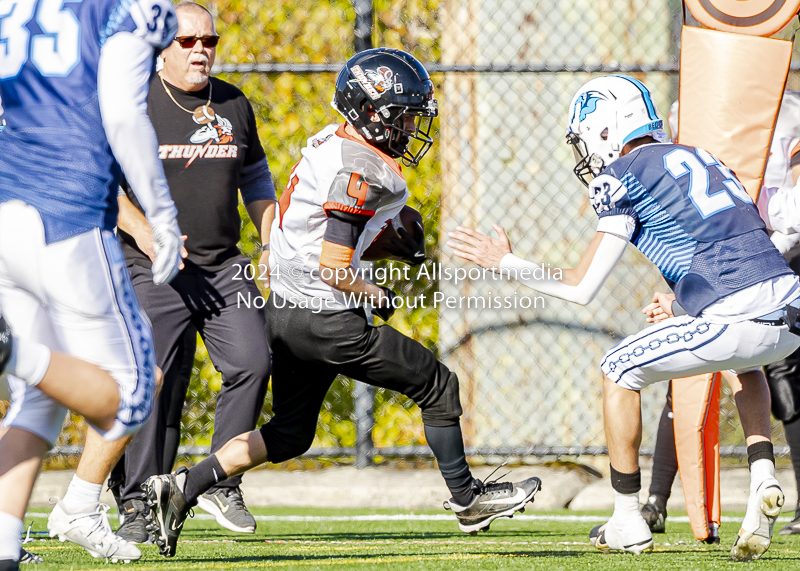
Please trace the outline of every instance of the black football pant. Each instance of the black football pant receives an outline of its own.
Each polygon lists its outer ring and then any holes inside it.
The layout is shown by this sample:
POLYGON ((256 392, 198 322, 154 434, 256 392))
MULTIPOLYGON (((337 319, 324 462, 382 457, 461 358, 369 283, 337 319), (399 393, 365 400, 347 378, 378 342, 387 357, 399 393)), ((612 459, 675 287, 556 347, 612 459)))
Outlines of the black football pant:
MULTIPOLYGON (((135 265, 129 266, 135 290, 141 305, 152 323, 158 365, 164 373, 164 385, 149 419, 134 437, 115 473, 124 469, 123 502, 144 496, 139 487, 148 477, 170 471, 175 461, 180 432, 180 423, 194 356, 193 331, 200 332, 212 362, 222 377, 222 388, 217 396, 215 409, 194 411, 200 421, 213 419, 214 432, 211 442, 212 453, 233 437, 254 429, 262 408, 270 373, 270 355, 266 338, 264 310, 237 304, 237 293, 252 299, 260 295, 253 281, 233 279, 243 275, 233 264, 249 265, 249 259, 235 258, 226 267, 214 272, 188 265, 169 285, 154 285, 151 270, 135 265)), ((215 488, 239 486, 242 477, 234 477, 218 484, 215 488)))
POLYGON ((332 383, 339 374, 376 386, 396 391, 409 397, 421 408, 425 426, 442 427, 458 426, 461 413, 457 377, 424 346, 388 326, 374 327, 368 324, 363 308, 315 313, 310 309, 296 307, 272 293, 266 305, 267 334, 273 357, 272 390, 274 417, 259 429, 266 445, 269 462, 278 463, 301 455, 309 449, 313 441, 321 406, 332 383))

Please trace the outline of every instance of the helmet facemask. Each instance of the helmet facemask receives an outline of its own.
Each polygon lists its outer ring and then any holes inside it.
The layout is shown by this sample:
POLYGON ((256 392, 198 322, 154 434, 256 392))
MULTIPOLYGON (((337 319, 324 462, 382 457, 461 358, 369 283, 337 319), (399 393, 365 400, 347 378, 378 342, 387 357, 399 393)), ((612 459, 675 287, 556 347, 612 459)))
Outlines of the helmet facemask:
MULTIPOLYGON (((588 146, 581 136, 573 132, 568 132, 566 140, 572 149, 576 161, 576 165, 573 170, 574 173, 584 185, 588 187, 591 181, 596 177, 600 175, 605 168, 606 163, 602 157, 597 153, 590 153, 588 146)), ((603 131, 605 135, 604 139, 607 140, 607 136, 608 128, 603 131)))
POLYGON ((417 165, 433 144, 431 133, 434 118, 438 115, 438 109, 435 100, 432 100, 427 108, 404 106, 395 115, 394 119, 387 127, 390 132, 386 147, 386 153, 395 158, 400 158, 405 166, 417 165), (413 119, 413 131, 406 128, 406 117, 413 119))

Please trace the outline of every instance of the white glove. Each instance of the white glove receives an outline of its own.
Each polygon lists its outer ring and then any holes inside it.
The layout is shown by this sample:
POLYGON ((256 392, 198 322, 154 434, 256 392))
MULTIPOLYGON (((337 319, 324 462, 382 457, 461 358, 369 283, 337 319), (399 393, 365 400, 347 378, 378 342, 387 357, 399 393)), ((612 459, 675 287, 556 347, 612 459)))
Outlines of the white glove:
POLYGON ((153 242, 155 254, 155 260, 152 265, 153 281, 157 286, 170 282, 178 273, 182 264, 181 248, 182 244, 181 232, 175 219, 169 222, 152 225, 153 242))

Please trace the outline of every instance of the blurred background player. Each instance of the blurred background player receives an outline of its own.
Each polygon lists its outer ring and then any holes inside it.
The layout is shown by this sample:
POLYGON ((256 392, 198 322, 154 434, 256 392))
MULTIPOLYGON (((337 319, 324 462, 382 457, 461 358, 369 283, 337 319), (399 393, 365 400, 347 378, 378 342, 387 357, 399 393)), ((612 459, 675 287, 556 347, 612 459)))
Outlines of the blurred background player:
POLYGON ((654 263, 676 292, 679 305, 689 314, 650 327, 621 341, 606 354, 601 365, 604 376, 604 418, 616 507, 609 522, 592 530, 590 538, 599 549, 640 552, 653 546, 652 534, 639 509, 638 495, 642 482, 637 458, 641 441, 641 389, 654 382, 726 369, 736 369, 741 381, 737 402, 746 438, 751 472, 751 489, 747 512, 731 552, 735 560, 757 560, 770 545, 773 526, 785 499, 774 474, 774 457, 770 436, 769 391, 760 366, 784 357, 800 347, 800 340, 782 320, 800 309, 800 283, 768 238, 754 204, 732 172, 702 149, 660 142, 666 137, 648 90, 640 81, 624 76, 608 76, 591 80, 577 92, 571 104, 567 139, 576 155, 575 175, 589 188, 590 199, 599 219, 597 231, 576 269, 564 269, 561 281, 529 272, 535 265, 514 256, 504 229, 494 224, 497 240, 461 226, 449 235, 456 255, 484 267, 519 273, 526 267, 531 278, 518 281, 538 291, 585 305, 592 300, 631 241, 654 263))
MULTIPOLYGON (((273 418, 259 430, 239 435, 194 468, 148 479, 147 492, 161 554, 173 556, 183 521, 199 496, 219 481, 266 462, 279 463, 304 454, 312 444, 323 399, 338 374, 405 394, 420 407, 427 441, 453 497, 444 506, 456 513, 461 531, 473 533, 487 528, 496 517, 510 517, 530 501, 541 484, 537 477, 516 484, 484 482, 474 479, 466 461, 460 423, 461 410, 458 378, 419 343, 386 326, 372 327, 363 306, 369 302, 373 313, 386 321, 394 311, 394 293, 364 280, 357 271, 364 251, 404 206, 410 193, 396 160, 415 166, 433 144, 429 131, 439 110, 428 72, 413 56, 398 50, 383 48, 364 51, 350 59, 338 76, 332 105, 348 122, 327 127, 309 139, 279 201, 279 214, 272 226, 270 265, 274 273, 266 311, 268 338, 273 354, 273 418)), ((410 247, 416 264, 424 261, 424 240, 410 247)))
MULTIPOLYGON (((222 374, 222 385, 216 400, 212 453, 233 437, 255 428, 263 405, 270 372, 270 357, 263 309, 236 302, 238 298, 251 299, 260 295, 254 281, 236 278, 250 262, 238 250, 241 222, 238 209, 239 191, 264 248, 254 275, 268 279, 269 233, 275 211, 275 190, 267 160, 258 136, 254 111, 242 92, 232 85, 209 75, 216 53, 218 37, 212 16, 205 8, 190 1, 175 5, 179 28, 176 39, 161 53, 162 69, 151 77, 147 111, 156 130, 163 167, 176 205, 180 227, 188 235, 185 266, 166 288, 152 284, 152 232, 128 184, 122 181, 126 194, 120 195, 119 233, 137 296, 152 324, 158 366, 164 371, 165 383, 152 415, 132 441, 109 484, 121 496, 124 521, 116 534, 138 544, 148 540, 142 483, 151 476, 172 470, 180 440, 180 423, 190 377, 181 373, 183 363, 193 364, 195 339, 184 338, 200 332, 215 368, 222 374)), ((216 517, 219 524, 234 532, 253 533, 257 523, 244 504, 238 476, 219 483, 199 499, 199 506, 216 517)))
MULTIPOLYGON (((764 177, 763 190, 766 198, 783 189, 784 194, 796 184, 800 167, 800 93, 788 90, 784 94, 772 141, 764 177)), ((800 491, 800 349, 783 359, 764 366, 764 370, 770 389, 772 414, 783 424, 794 471, 796 490, 800 491)), ((678 467, 672 418, 671 385, 659 424, 653 462, 653 474, 647 502, 642 508, 642 514, 654 532, 664 532, 667 514, 666 506, 678 467)), ((797 233, 785 234, 775 231, 771 235, 772 241, 784 256, 795 274, 800 274, 800 247, 797 233)), ((793 520, 779 532, 784 535, 800 533, 800 502, 797 503, 793 520)), ((675 101, 670 109, 669 122, 673 138, 677 140, 679 103, 675 101)), ((767 214, 764 209, 765 201, 759 200, 762 216, 767 214)))
MULTIPOLYGON (((40 0, 4 4, 14 15, 3 19, 4 56, 0 61, 0 90, 6 125, 0 137, 0 304, 15 335, 83 359, 106 370, 118 384, 119 411, 111 428, 88 431, 82 463, 65 499, 59 501, 47 521, 50 535, 81 544, 94 556, 118 561, 138 559, 142 552, 112 534, 104 508, 99 505, 100 486, 132 434, 150 413, 155 387, 155 363, 150 326, 135 297, 118 240, 112 231, 116 223, 116 197, 121 165, 137 193, 153 229, 156 258, 154 281, 164 284, 177 273, 180 263, 180 236, 175 210, 157 154, 155 134, 146 113, 147 87, 156 52, 170 43, 177 25, 171 2, 160 0, 88 0, 64 5, 40 0)), ((0 471, 3 480, 20 474, 16 488, 0 491, 0 514, 31 486, 42 457, 58 436, 67 409, 38 389, 29 373, 47 365, 46 352, 40 360, 10 370, 11 407, 2 424, 9 429, 0 442, 0 471)), ((0 522, 0 534, 10 534, 20 522, 0 522)))
MULTIPOLYGON (((119 385, 109 373, 82 360, 54 351, 37 342, 13 336, 11 329, 0 311, 0 399, 9 400, 6 373, 19 379, 65 407, 83 416, 90 425, 111 438, 118 430, 118 416, 125 404, 121 402, 119 385)), ((43 455, 50 449, 50 444, 24 428, 7 426, 5 422, 0 430, 0 525, 0 570, 16 569, 18 563, 40 563, 43 559, 20 548, 20 538, 23 528, 22 520, 43 455)), ((0 236, 0 244, 9 241, 8 237, 0 236)), ((120 555, 131 555, 130 551, 122 549, 120 555)), ((16 240, 12 234, 10 241, 16 240)))

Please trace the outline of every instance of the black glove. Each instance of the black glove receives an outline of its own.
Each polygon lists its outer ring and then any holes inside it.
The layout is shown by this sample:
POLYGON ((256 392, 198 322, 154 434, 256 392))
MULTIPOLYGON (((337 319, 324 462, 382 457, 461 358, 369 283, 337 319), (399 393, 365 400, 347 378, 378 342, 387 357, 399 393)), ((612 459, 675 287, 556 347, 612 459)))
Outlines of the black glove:
POLYGON ((402 226, 397 231, 400 238, 394 236, 390 239, 394 247, 386 247, 387 252, 400 259, 412 266, 416 266, 422 264, 425 260, 425 242, 424 227, 419 223, 415 223, 413 230, 413 236, 406 231, 402 226))
POLYGON ((395 308, 392 302, 398 295, 388 287, 381 287, 384 293, 384 297, 380 301, 379 306, 373 306, 371 311, 373 315, 377 316, 386 321, 391 317, 395 310, 395 308))

